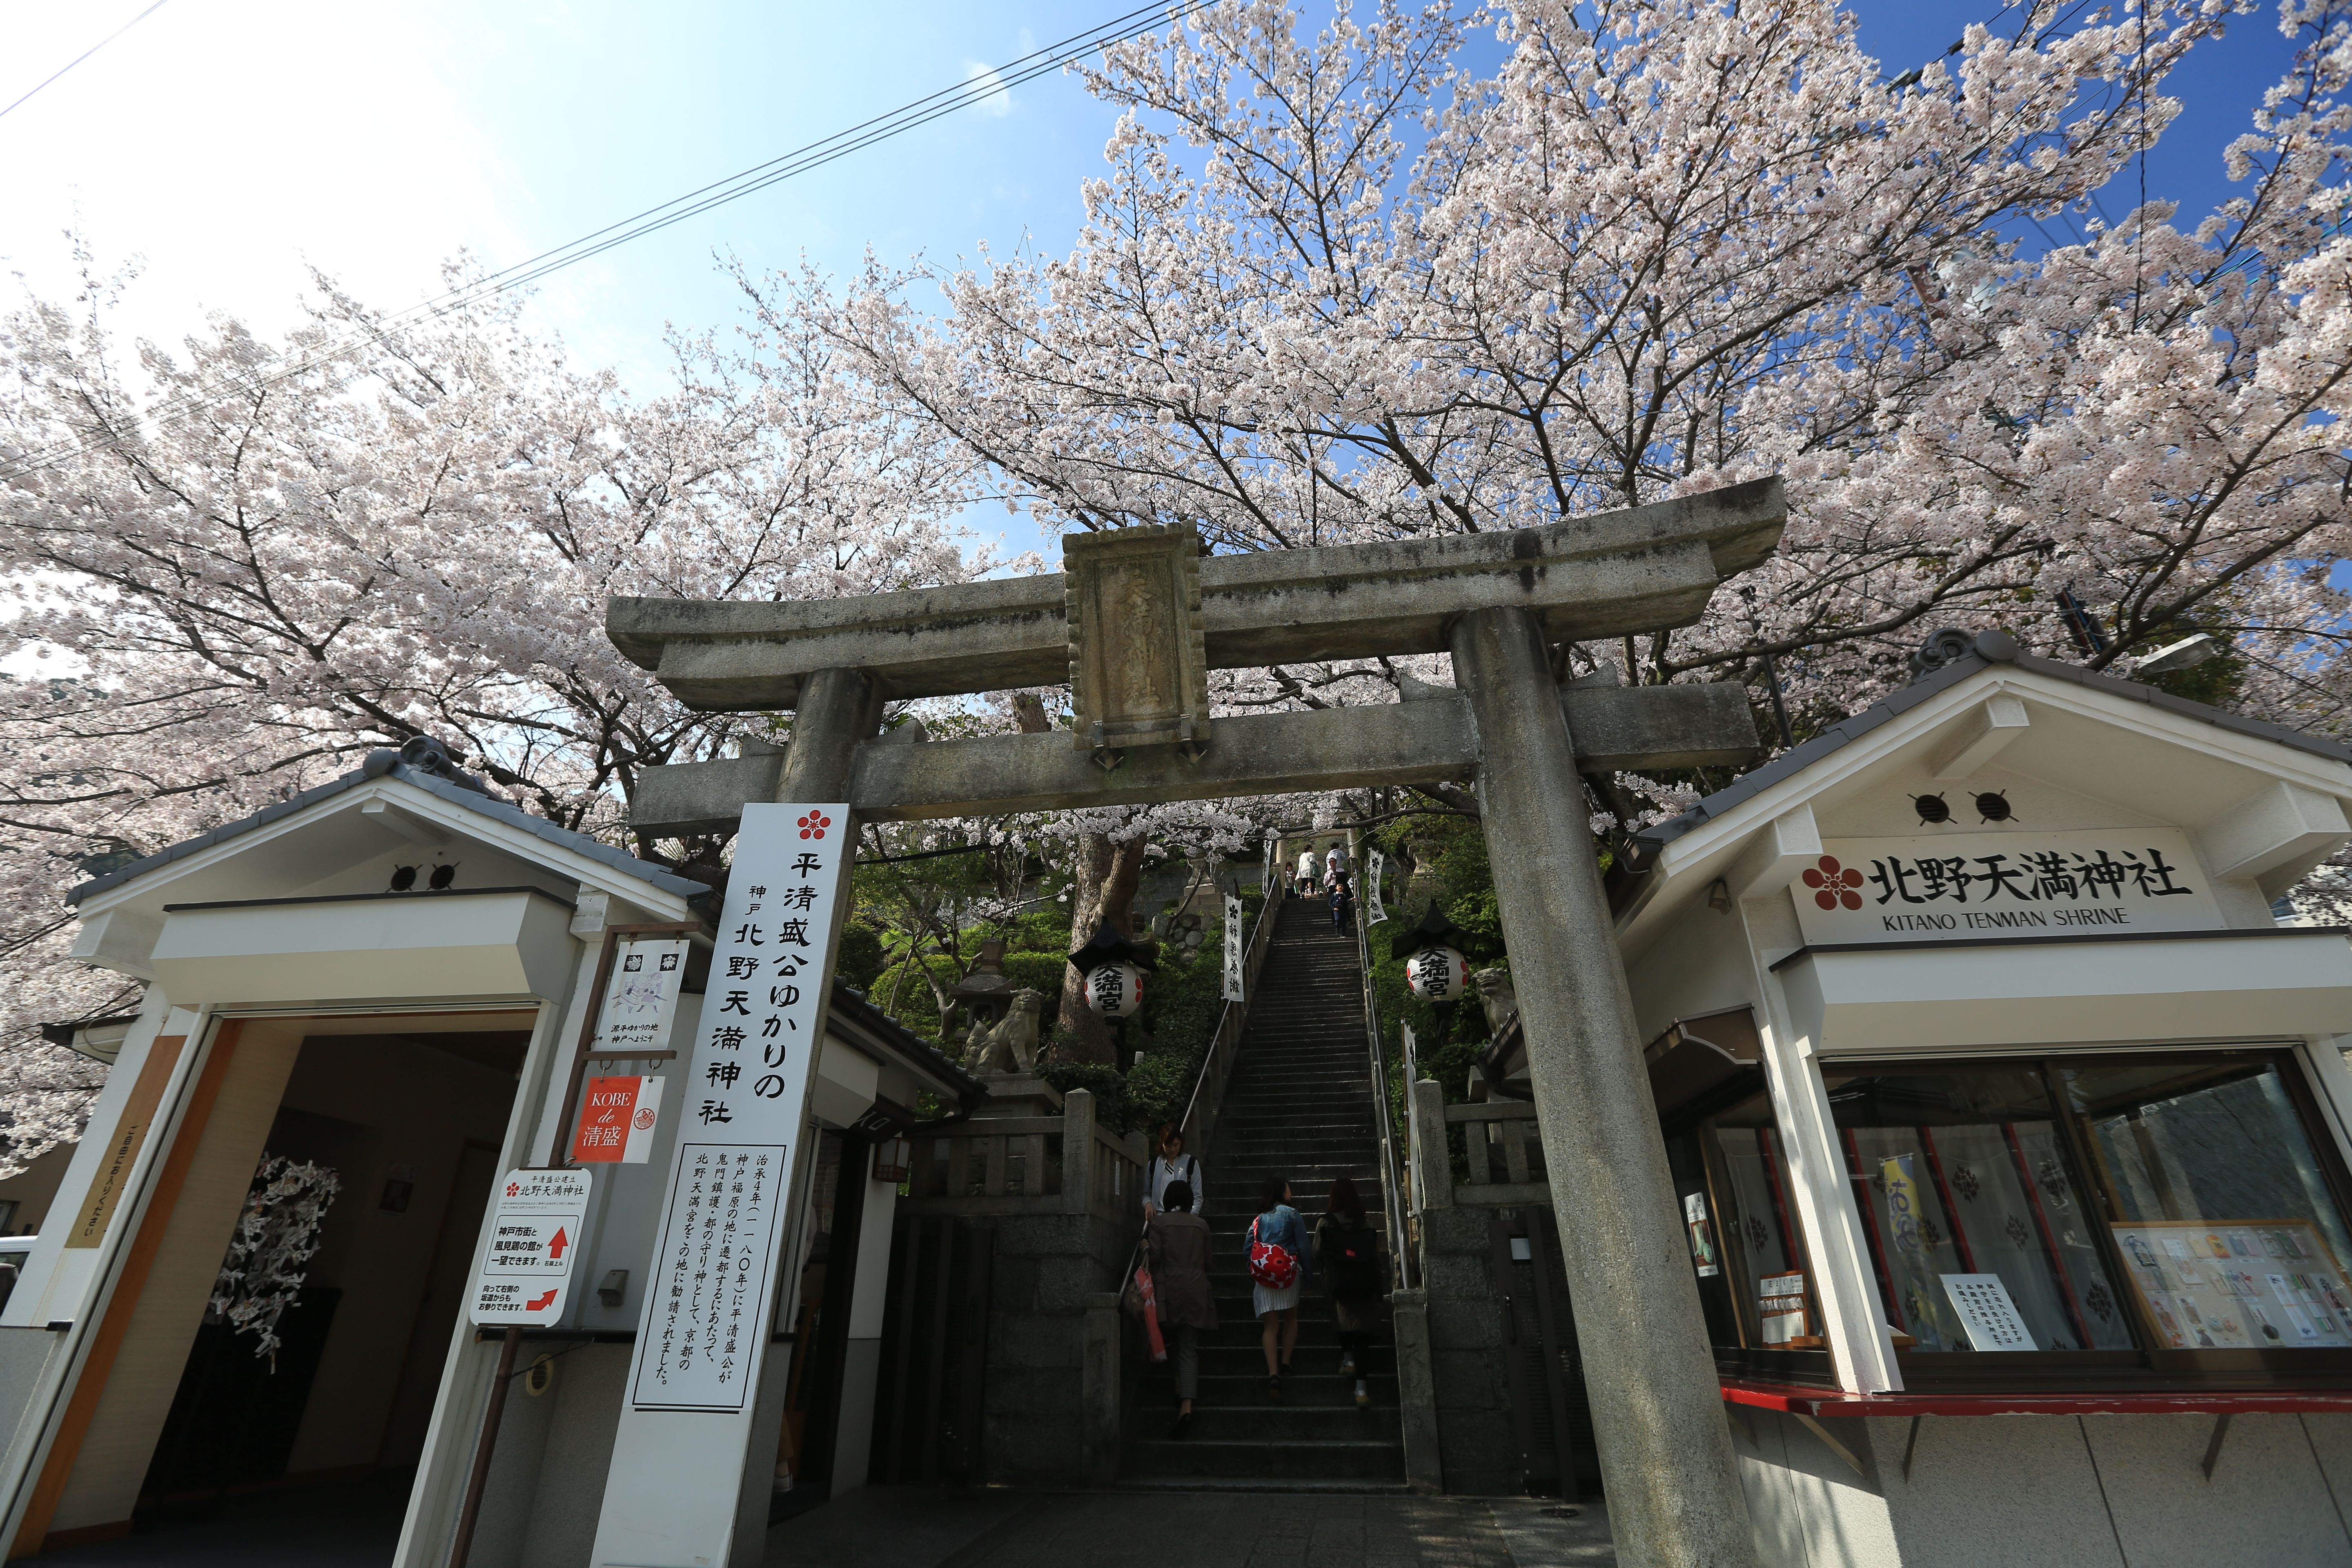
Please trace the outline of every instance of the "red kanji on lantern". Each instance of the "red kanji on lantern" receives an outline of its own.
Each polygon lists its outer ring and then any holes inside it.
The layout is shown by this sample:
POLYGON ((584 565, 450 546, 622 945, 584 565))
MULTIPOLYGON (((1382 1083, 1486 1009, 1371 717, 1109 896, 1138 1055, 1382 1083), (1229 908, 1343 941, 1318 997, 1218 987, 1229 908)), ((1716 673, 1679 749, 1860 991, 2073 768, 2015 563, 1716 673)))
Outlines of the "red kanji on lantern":
POLYGON ((1818 906, 1826 910, 1834 910, 1842 903, 1849 911, 1862 909, 1863 901, 1858 889, 1864 879, 1859 870, 1843 868, 1835 858, 1824 856, 1820 858, 1817 868, 1807 868, 1802 874, 1802 879, 1808 887, 1816 889, 1814 896, 1818 906))

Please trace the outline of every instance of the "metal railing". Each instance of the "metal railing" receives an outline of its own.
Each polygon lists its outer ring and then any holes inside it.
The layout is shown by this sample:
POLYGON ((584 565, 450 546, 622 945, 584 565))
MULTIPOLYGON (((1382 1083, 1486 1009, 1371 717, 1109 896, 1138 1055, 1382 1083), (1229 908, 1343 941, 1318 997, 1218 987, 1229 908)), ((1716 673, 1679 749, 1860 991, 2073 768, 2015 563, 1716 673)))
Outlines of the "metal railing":
MULTIPOLYGON (((1378 1005, 1364 896, 1356 898, 1356 930, 1370 1063, 1374 1116, 1379 1133, 1381 1181, 1398 1289, 1411 1289, 1418 1286, 1417 1257, 1412 1243, 1413 1229, 1407 1212, 1409 1193, 1394 1134, 1394 1121, 1389 1102, 1390 1081, 1386 1047, 1378 1005)), ((1359 853, 1359 865, 1368 863, 1359 853)))
POLYGON ((1271 874, 1244 956, 1244 1000, 1223 1002, 1208 1049, 1204 1053, 1181 1125, 1187 1151, 1198 1156, 1205 1152, 1222 1107, 1223 1095, 1235 1062, 1275 928, 1280 900, 1271 874))

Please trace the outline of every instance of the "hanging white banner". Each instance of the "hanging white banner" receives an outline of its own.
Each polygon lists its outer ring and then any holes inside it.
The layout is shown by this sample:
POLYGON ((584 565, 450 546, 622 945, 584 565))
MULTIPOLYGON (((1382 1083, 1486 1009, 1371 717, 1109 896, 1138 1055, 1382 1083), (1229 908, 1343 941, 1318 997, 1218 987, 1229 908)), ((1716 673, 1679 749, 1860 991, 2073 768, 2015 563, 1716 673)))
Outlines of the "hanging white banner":
POLYGON ((1223 942, 1224 961, 1223 1000, 1239 1003, 1244 1000, 1244 919, 1242 900, 1237 896, 1229 892, 1224 899, 1223 942))
POLYGON ((683 937, 624 937, 617 942, 614 966, 604 1002, 595 1049, 608 1053, 634 1048, 656 1051, 668 1048, 668 1037, 681 987, 689 939, 683 937))
POLYGON ((835 934, 854 851, 846 805, 746 804, 690 1060, 676 1088, 679 1145, 667 1191, 591 1561, 601 1563, 726 1563, 733 1556, 755 1411, 776 1301, 777 1257, 793 1214, 793 1173, 821 1035, 835 934))
POLYGON ((1367 923, 1376 925, 1387 920, 1381 896, 1381 885, 1383 868, 1383 856, 1381 851, 1375 849, 1370 853, 1365 878, 1364 900, 1367 912, 1367 923))

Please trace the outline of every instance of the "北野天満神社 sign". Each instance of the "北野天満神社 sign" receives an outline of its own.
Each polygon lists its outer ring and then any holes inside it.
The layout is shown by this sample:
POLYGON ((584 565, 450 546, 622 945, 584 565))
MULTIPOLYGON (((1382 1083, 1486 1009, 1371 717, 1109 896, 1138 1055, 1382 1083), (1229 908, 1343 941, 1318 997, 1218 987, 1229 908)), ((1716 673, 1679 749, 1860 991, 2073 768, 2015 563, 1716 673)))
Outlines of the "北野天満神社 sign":
POLYGON ((2060 833, 1985 832, 1823 841, 1823 854, 1803 868, 1790 889, 1808 945, 2103 932, 2125 933, 2219 929, 2225 923, 2185 833, 2176 828, 2128 827, 2060 833))

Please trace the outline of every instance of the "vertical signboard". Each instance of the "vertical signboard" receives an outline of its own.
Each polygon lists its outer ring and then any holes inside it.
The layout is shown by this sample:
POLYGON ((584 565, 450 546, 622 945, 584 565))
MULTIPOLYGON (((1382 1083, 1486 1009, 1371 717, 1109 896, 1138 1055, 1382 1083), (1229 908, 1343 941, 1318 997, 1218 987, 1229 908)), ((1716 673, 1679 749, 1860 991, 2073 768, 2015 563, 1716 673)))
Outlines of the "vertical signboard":
POLYGON ((1374 848, 1370 855, 1365 876, 1364 897, 1368 925, 1383 923, 1387 919, 1381 900, 1381 886, 1384 865, 1382 851, 1374 848))
POLYGON ((737 1552, 733 1540, 762 1365, 771 1332, 780 1249, 790 1226, 792 1174, 817 1053, 834 940, 854 848, 846 805, 750 804, 744 809, 692 1052, 675 1089, 678 1133, 592 1560, 594 1563, 725 1563, 737 1552))
POLYGON ((1223 940, 1224 970, 1223 974, 1223 1000, 1237 1003, 1244 1001, 1244 919, 1242 900, 1236 895, 1228 892, 1224 899, 1223 940))

